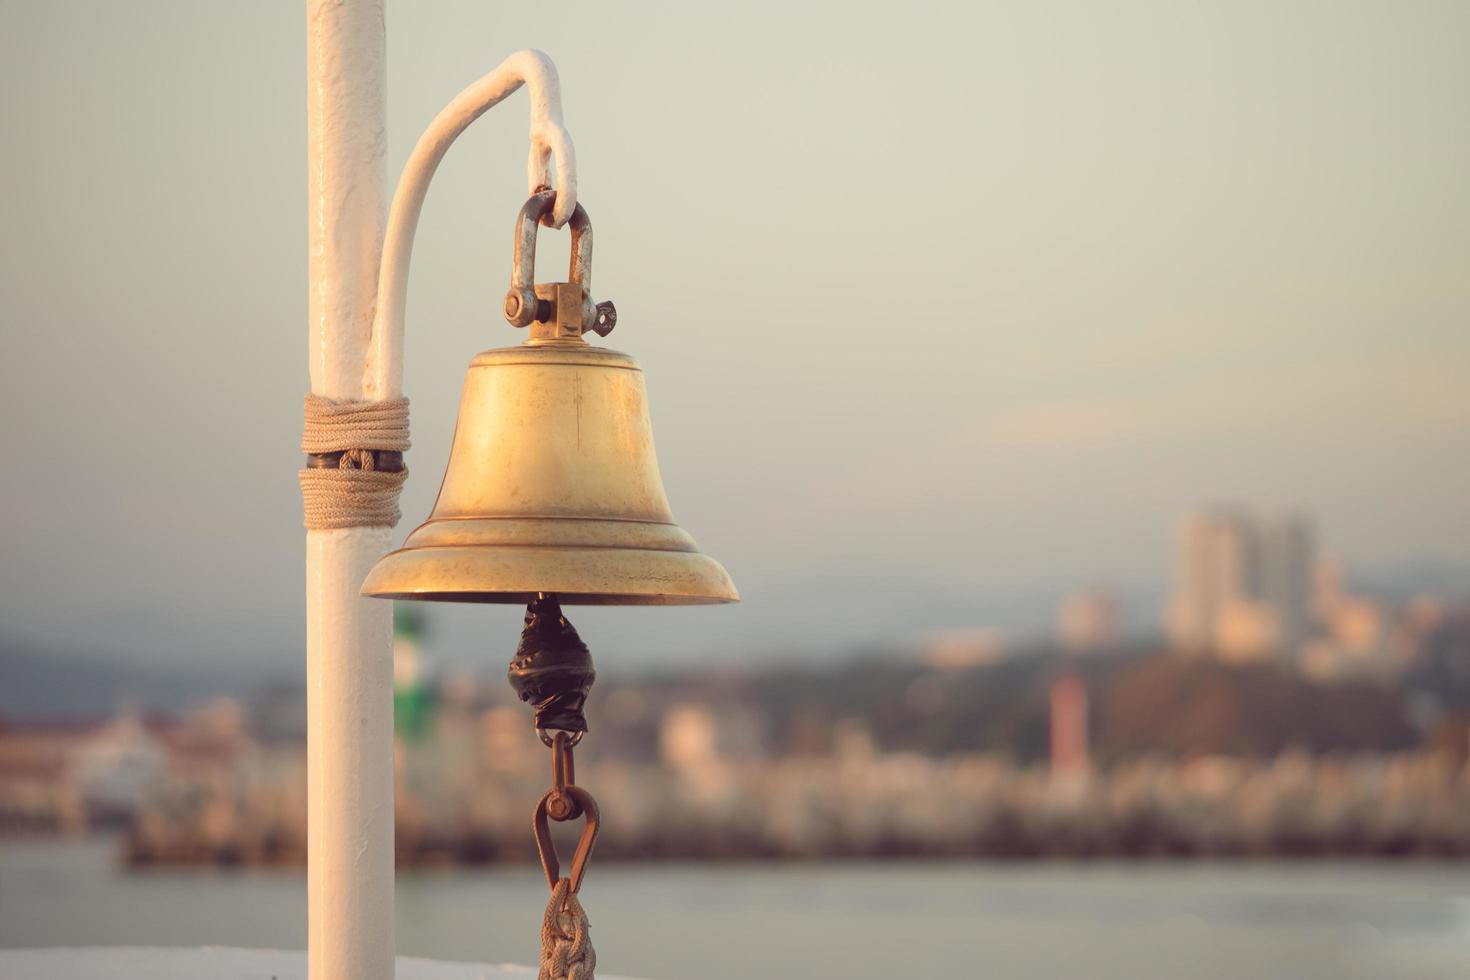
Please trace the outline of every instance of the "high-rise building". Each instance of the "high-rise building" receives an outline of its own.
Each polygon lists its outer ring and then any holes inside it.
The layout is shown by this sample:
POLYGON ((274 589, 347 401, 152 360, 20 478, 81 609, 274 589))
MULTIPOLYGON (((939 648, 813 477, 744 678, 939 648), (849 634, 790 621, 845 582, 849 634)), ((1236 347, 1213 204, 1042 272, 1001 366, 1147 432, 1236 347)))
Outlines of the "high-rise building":
POLYGON ((1180 526, 1177 570, 1173 593, 1166 614, 1166 627, 1172 647, 1185 652, 1212 652, 1230 659, 1241 660, 1272 656, 1297 657, 1310 623, 1312 554, 1313 542, 1309 524, 1295 515, 1261 521, 1240 510, 1218 509, 1194 514, 1180 526))
POLYGON ((1166 615, 1166 625, 1171 645, 1181 651, 1200 652, 1214 649, 1218 626, 1227 607, 1250 597, 1254 564, 1253 543, 1245 516, 1233 512, 1216 510, 1194 514, 1181 523, 1178 532, 1178 560, 1172 597, 1166 615))
POLYGON ((1258 528, 1258 565, 1255 597, 1276 614, 1279 649, 1293 659, 1299 655, 1311 624, 1311 607, 1313 598, 1314 544, 1311 527, 1302 516, 1291 514, 1267 519, 1258 528))

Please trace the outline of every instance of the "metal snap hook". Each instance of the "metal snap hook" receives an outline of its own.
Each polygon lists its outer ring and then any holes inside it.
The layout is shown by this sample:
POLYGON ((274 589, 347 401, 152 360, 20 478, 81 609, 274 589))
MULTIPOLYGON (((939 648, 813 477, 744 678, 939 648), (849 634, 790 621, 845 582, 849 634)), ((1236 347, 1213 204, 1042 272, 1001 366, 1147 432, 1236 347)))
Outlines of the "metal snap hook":
POLYGON ((585 817, 584 827, 573 857, 569 874, 569 889, 572 894, 578 893, 598 832, 600 823, 598 807, 590 793, 574 785, 567 785, 558 789, 554 788, 541 797, 534 812, 533 825, 540 861, 550 888, 554 890, 561 876, 559 861, 549 827, 551 817, 548 809, 553 797, 559 793, 570 799, 585 817))

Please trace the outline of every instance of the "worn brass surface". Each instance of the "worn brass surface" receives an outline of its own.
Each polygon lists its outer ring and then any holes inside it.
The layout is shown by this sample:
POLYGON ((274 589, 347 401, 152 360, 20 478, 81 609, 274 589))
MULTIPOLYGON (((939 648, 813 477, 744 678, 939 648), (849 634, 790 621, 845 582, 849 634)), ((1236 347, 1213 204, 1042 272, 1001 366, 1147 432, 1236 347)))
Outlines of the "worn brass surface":
POLYGON ((699 552, 693 539, 675 523, 658 472, 642 371, 626 354, 587 345, 580 339, 485 351, 473 358, 467 373, 450 461, 430 519, 408 536, 402 548, 379 561, 363 584, 363 595, 408 599, 527 603, 539 593, 553 593, 568 604, 694 604, 738 601, 738 593, 721 565, 699 552))

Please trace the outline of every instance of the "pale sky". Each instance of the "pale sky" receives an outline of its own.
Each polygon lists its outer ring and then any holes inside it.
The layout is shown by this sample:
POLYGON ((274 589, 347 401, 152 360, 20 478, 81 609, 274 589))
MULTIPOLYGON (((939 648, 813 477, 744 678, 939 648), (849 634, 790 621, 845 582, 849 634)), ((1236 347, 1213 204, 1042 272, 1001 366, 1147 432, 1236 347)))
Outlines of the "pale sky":
MULTIPOLYGON (((519 47, 541 47, 558 61, 584 201, 596 226, 596 292, 617 302, 621 322, 609 342, 645 367, 662 472, 677 519, 732 572, 746 603, 726 609, 589 611, 573 617, 604 666, 710 654, 816 652, 943 627, 1007 625, 1028 594, 1098 582, 1146 592, 1168 579, 1174 522, 1199 503, 1221 499, 1312 514, 1325 550, 1366 571, 1417 561, 1470 563, 1470 6, 1463 3, 797 4, 546 5, 398 1, 389 8, 389 170, 394 179, 421 127, 462 87, 519 47)), ((8 435, 0 482, 0 635, 124 658, 294 667, 302 658, 302 535, 296 473, 306 362, 304 15, 299 3, 7 3, 1 35, 0 396, 8 435)), ((475 351, 519 341, 501 317, 514 215, 523 200, 527 104, 520 93, 475 125, 450 154, 433 185, 419 230, 409 298, 406 383, 415 425, 399 537, 427 515, 446 459, 463 369, 475 351)), ((502 664, 514 643, 519 610, 471 606, 441 616, 442 653, 502 664)), ((561 269, 565 238, 551 236, 541 250, 561 269)))

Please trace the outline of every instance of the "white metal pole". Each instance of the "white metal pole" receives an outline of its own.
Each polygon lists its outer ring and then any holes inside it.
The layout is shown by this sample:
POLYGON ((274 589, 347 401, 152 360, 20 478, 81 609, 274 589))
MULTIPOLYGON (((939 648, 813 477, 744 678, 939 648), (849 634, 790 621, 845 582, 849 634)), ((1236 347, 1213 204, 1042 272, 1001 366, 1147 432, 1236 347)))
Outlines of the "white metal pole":
MULTIPOLYGON (((391 528, 349 528, 307 531, 307 599, 309 973, 312 980, 391 980, 393 973, 394 780, 390 603, 360 598, 359 587, 371 565, 389 548, 391 528)), ((364 399, 364 366, 369 348, 385 217, 385 33, 383 0, 307 0, 308 76, 309 341, 311 391, 335 399, 364 399)))
POLYGON ((551 174, 554 168, 557 193, 551 217, 551 226, 561 228, 571 217, 577 205, 577 174, 573 141, 563 125, 558 73, 549 56, 537 50, 522 50, 505 59, 501 64, 459 93, 433 120, 417 141, 393 194, 379 274, 371 342, 367 358, 365 387, 372 399, 390 399, 401 395, 405 305, 413 242, 419 218, 433 175, 452 144, 474 121, 524 85, 530 97, 528 194, 540 186, 551 186, 551 174))

